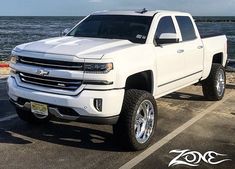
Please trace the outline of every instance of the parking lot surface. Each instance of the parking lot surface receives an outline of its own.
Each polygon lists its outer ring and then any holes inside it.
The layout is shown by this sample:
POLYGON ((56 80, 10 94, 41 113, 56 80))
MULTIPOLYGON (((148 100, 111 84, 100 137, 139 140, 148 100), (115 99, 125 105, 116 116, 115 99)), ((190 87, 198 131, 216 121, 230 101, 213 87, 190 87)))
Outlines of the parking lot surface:
MULTIPOLYGON (((30 125, 20 120, 15 114, 14 109, 8 101, 6 93, 5 83, 0 83, 0 169, 30 169, 53 168, 62 169, 85 168, 89 169, 98 168, 126 168, 133 167, 137 169, 148 168, 158 169, 173 168, 182 169, 187 168, 214 169, 235 169, 235 90, 233 86, 228 86, 224 100, 219 102, 213 102, 205 100, 202 94, 200 86, 191 86, 157 100, 159 114, 158 125, 152 145, 149 149, 138 152, 129 152, 119 146, 112 134, 112 130, 111 126, 105 126, 86 124, 74 122, 62 122, 55 119, 48 124, 39 126, 30 125), (185 150, 192 151, 197 151, 202 155, 211 150, 228 156, 218 156, 211 161, 230 159, 219 164, 211 164, 200 159, 197 167, 192 167, 188 165, 176 165, 168 167, 169 163, 179 154, 169 152, 173 150, 185 150)), ((191 160, 193 164, 193 156, 189 156, 191 160)), ((182 156, 179 160, 186 161, 182 156)))

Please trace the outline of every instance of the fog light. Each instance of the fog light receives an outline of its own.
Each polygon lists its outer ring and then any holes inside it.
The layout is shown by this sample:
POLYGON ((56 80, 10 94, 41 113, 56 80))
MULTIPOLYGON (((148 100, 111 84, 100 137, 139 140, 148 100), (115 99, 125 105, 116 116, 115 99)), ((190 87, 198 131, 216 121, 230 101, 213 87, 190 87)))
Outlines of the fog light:
POLYGON ((95 107, 97 111, 102 112, 102 99, 98 98, 96 99, 94 99, 94 107, 95 107))

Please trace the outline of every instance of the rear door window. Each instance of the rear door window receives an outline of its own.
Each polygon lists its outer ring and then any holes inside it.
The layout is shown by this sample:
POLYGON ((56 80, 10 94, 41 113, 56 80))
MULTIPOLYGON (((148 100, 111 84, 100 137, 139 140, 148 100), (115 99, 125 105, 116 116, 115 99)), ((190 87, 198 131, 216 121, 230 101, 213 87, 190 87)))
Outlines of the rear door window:
POLYGON ((176 20, 177 20, 181 33, 183 42, 184 41, 187 41, 196 39, 196 36, 194 27, 192 22, 190 18, 191 17, 185 16, 176 16, 176 20))

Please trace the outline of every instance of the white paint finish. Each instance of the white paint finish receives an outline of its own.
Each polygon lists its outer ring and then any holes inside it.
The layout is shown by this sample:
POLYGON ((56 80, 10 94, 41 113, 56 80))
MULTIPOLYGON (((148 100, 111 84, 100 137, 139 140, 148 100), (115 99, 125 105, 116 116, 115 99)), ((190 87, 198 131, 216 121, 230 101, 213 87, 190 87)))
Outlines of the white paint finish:
MULTIPOLYGON (((84 73, 83 71, 75 70, 64 70, 61 68, 62 69, 48 68, 47 67, 43 69, 46 70, 50 72, 49 75, 56 78, 60 78, 63 77, 65 79, 82 79, 84 75, 84 73)), ((36 66, 25 64, 17 63, 19 64, 12 65, 10 66, 14 69, 20 72, 28 73, 38 75, 37 72, 38 70, 42 69, 43 66, 36 66)))
POLYGON ((194 124, 201 119, 206 115, 214 110, 221 105, 226 101, 235 95, 235 92, 230 92, 223 100, 215 103, 210 106, 202 112, 188 121, 160 140, 138 155, 132 159, 122 166, 121 165, 120 169, 130 169, 134 167, 140 163, 145 159, 155 152, 163 146, 165 145, 173 139, 178 135, 194 124))
MULTIPOLYGON (((184 69, 185 75, 190 75, 195 73, 195 72, 203 71, 203 67, 204 53, 203 48, 200 48, 199 50, 199 46, 203 46, 201 39, 197 38, 197 39, 191 41, 181 42, 180 45, 180 49, 184 50, 183 54, 182 52, 182 57, 184 57, 185 61, 184 65, 184 69)), ((201 79, 199 78, 202 76, 202 72, 201 73, 197 78, 201 79)))
MULTIPOLYGON (((179 43, 175 44, 170 44, 159 46, 154 47, 155 55, 156 59, 157 59, 156 63, 157 71, 154 75, 157 80, 157 86, 160 86, 168 83, 177 79, 179 79, 185 76, 186 75, 185 68, 185 58, 183 54, 179 53, 176 52, 180 49, 181 49, 181 44, 179 43)), ((157 93, 159 92, 158 90, 157 93)))
MULTIPOLYGON (((76 108, 75 104, 70 104, 78 101, 74 96, 79 96, 88 94, 82 89, 105 90, 110 90, 120 88, 124 88, 128 77, 134 74, 144 71, 150 71, 153 78, 153 94, 156 99, 160 97, 197 82, 202 78, 205 79, 209 74, 211 68, 213 55, 219 53, 223 53, 223 65, 227 59, 227 51, 225 50, 226 42, 226 36, 220 36, 201 39, 195 23, 193 22, 197 39, 190 41, 182 42, 181 34, 175 16, 187 16, 192 19, 191 15, 186 13, 165 11, 150 11, 143 14, 136 13, 135 11, 104 11, 94 14, 97 15, 131 15, 154 16, 147 39, 145 44, 136 44, 126 40, 110 39, 66 37, 53 38, 25 44, 18 46, 14 49, 13 54, 31 57, 74 62, 113 63, 114 69, 106 74, 85 73, 76 71, 50 69, 50 76, 86 80, 102 80, 114 82, 112 85, 82 85, 77 91, 68 91, 21 83, 16 77, 17 85, 13 80, 9 80, 10 90, 12 98, 21 97, 35 99, 50 103, 57 102, 67 107, 71 106, 76 108), (155 46, 153 42, 155 33, 159 20, 165 16, 171 16, 173 20, 176 29, 176 33, 180 40, 180 43, 171 44, 167 44, 160 46, 155 46), (29 88, 34 95, 34 97, 28 92, 23 88, 29 88), (71 96, 71 99, 63 99, 71 96), (176 51, 184 50, 180 53, 176 51), (47 98, 54 99, 49 101, 47 98), (204 47, 199 49, 198 46, 204 47)), ((115 97, 106 92, 100 91, 95 95, 113 101, 103 106, 118 105, 113 112, 120 113, 124 94, 115 95, 115 97)), ((17 64, 11 66, 18 70, 25 72, 35 72, 38 67, 17 64)), ((79 102, 85 105, 89 104, 84 99, 79 97, 79 102)), ((106 116, 110 115, 110 112, 107 112, 106 116)))
POLYGON ((159 98, 166 95, 181 89, 188 86, 192 85, 198 82, 199 81, 198 77, 200 77, 201 72, 199 75, 199 73, 194 75, 187 77, 189 78, 184 78, 168 84, 157 88, 157 93, 156 91, 155 99, 159 98))
POLYGON ((46 103, 51 105, 55 105, 65 107, 69 107, 73 109, 79 114, 85 116, 108 117, 119 115, 122 106, 124 94, 124 89, 117 90, 97 91, 93 91, 85 90, 77 95, 71 96, 67 95, 55 94, 47 92, 34 90, 33 89, 29 89, 18 86, 13 78, 9 78, 8 82, 9 86, 9 93, 8 93, 10 97, 11 98, 16 101, 19 97, 25 98, 29 100, 32 100, 36 102, 46 103), (103 103, 102 112, 99 112, 95 109, 93 104, 94 98, 101 98, 103 99, 103 103))
POLYGON ((213 37, 206 38, 202 39, 203 44, 204 48, 204 64, 203 79, 204 79, 209 75, 211 68, 211 63, 213 59, 213 56, 218 53, 223 53, 223 66, 227 65, 226 64, 227 58, 227 51, 224 47, 224 46, 227 42, 227 40, 226 36, 222 35, 221 36, 213 37))
POLYGON ((145 44, 126 49, 120 50, 113 53, 103 57, 105 58, 109 58, 113 55, 114 69, 116 73, 115 80, 115 88, 121 88, 125 87, 126 81, 126 80, 129 76, 139 72, 149 70, 153 72, 156 72, 156 68, 155 64, 156 58, 154 55, 153 46, 153 44, 145 44))
POLYGON ((136 45, 127 40, 108 39, 92 38, 74 37, 67 36, 63 37, 53 38, 50 39, 42 40, 21 45, 17 46, 14 50, 20 53, 20 51, 27 52, 27 51, 39 53, 51 54, 55 54, 66 55, 70 57, 75 57, 89 59, 87 58, 94 59, 101 59, 104 55, 114 51, 123 49, 131 47, 136 45))

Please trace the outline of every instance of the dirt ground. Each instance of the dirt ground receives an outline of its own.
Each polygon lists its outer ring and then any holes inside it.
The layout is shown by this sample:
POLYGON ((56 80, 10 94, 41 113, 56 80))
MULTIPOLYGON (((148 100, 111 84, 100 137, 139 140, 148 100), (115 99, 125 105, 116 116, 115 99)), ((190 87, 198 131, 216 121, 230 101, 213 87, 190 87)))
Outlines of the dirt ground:
POLYGON ((235 72, 231 73, 227 73, 227 83, 230 83, 235 84, 235 72))

